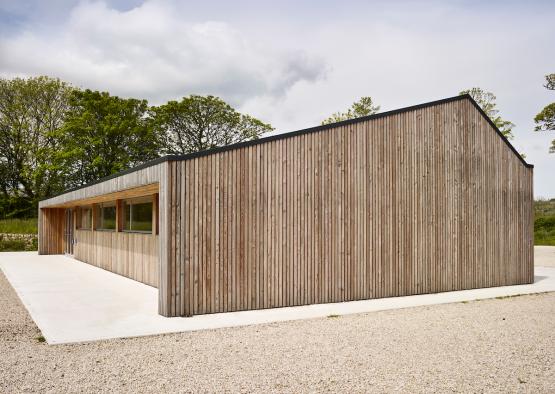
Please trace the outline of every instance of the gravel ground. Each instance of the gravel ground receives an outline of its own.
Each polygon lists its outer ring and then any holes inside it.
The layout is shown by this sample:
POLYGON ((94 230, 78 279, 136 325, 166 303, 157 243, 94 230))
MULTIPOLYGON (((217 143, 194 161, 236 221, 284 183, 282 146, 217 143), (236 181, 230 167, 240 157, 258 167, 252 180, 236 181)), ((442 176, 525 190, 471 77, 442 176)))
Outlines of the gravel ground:
POLYGON ((319 392, 326 391, 373 392, 555 392, 555 293, 379 312, 356 315, 150 337, 104 341, 85 344, 52 346, 39 342, 40 333, 4 276, 0 275, 0 392, 216 392, 319 392))

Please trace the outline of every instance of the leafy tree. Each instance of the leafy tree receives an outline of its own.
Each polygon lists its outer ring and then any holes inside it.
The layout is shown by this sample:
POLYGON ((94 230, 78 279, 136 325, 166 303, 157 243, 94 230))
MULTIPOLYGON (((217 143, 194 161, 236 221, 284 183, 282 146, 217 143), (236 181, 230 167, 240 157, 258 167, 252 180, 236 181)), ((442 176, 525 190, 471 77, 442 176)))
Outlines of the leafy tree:
POLYGON ((140 100, 131 98, 125 99, 113 96, 106 92, 86 90, 84 91, 74 91, 70 98, 70 106, 66 116, 64 125, 58 131, 56 135, 61 142, 62 148, 57 156, 58 165, 65 170, 66 187, 79 186, 137 165, 158 157, 161 144, 161 139, 148 116, 148 105, 146 100, 140 100))
POLYGON ((378 113, 380 109, 380 105, 374 105, 373 101, 371 97, 361 97, 359 101, 353 103, 351 107, 345 112, 337 112, 333 114, 328 118, 322 121, 322 125, 334 123, 342 121, 366 116, 378 113))
POLYGON ((55 154, 60 148, 60 142, 54 137, 54 132, 61 127, 69 102, 69 96, 74 88, 59 80, 43 76, 27 79, 0 79, 0 215, 4 217, 9 216, 36 216, 37 201, 63 188, 62 174, 54 159, 55 154))
POLYGON ((238 112, 218 97, 208 96, 191 95, 179 101, 170 101, 165 104, 151 109, 151 114, 158 130, 165 134, 165 152, 172 154, 185 154, 259 138, 262 134, 273 130, 272 126, 250 116, 238 112))
POLYGON ((555 73, 545 75, 546 82, 547 83, 543 86, 549 90, 555 90, 555 73))
POLYGON ((512 122, 502 119, 497 108, 496 97, 493 93, 487 92, 480 88, 476 87, 470 89, 461 91, 459 95, 469 94, 477 103, 493 122, 504 136, 508 139, 514 138, 512 130, 515 126, 512 122))
MULTIPOLYGON (((535 131, 555 131, 555 102, 546 106, 541 112, 536 115, 534 119, 536 124, 535 131)), ((550 74, 545 76, 546 80, 546 84, 544 86, 549 90, 555 90, 555 74, 550 74)), ((555 153, 555 140, 551 141, 550 153, 555 153)))

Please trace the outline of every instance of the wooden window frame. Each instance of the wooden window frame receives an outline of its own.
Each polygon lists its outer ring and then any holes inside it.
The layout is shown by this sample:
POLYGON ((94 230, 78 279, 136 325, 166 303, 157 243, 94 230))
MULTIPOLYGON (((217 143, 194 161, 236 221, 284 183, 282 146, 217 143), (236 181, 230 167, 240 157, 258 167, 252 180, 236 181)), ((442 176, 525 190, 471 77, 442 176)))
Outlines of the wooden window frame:
POLYGON ((93 230, 93 222, 94 210, 92 206, 81 206, 76 208, 75 213, 76 211, 76 215, 75 226, 76 230, 91 231, 93 230), (83 215, 83 210, 89 210, 90 212, 91 218, 90 223, 90 227, 83 227, 82 224, 83 215))
POLYGON ((99 218, 98 223, 95 219, 96 224, 94 230, 99 231, 116 232, 118 227, 118 216, 117 201, 110 201, 96 204, 96 209, 97 217, 99 218), (105 228, 101 227, 103 220, 103 209, 106 207, 115 207, 116 209, 115 228, 105 228))
POLYGON ((151 234, 156 235, 158 230, 157 221, 156 221, 158 216, 157 209, 157 194, 147 196, 143 196, 120 200, 120 204, 118 220, 121 226, 121 231, 126 233, 130 233, 151 234), (143 204, 145 203, 151 203, 152 207, 151 230, 139 230, 125 229, 125 206, 129 205, 131 210, 130 215, 132 218, 132 206, 136 204, 143 204))

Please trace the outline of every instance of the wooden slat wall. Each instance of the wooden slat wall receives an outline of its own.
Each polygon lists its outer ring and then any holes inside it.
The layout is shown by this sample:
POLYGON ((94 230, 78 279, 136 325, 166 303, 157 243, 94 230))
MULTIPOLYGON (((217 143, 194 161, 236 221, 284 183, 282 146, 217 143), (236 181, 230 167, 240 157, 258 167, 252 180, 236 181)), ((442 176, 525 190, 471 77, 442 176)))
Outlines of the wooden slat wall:
POLYGON ((182 161, 168 162, 162 178, 160 199, 161 211, 161 261, 160 314, 176 316, 375 298, 533 282, 532 169, 525 167, 469 101, 464 99, 348 125, 182 161))
POLYGON ((64 237, 65 215, 65 209, 59 209, 55 208, 47 209, 39 209, 38 222, 38 254, 59 254, 64 252, 64 237))
POLYGON ((158 250, 159 243, 158 236, 150 234, 103 231, 76 230, 75 236, 76 242, 74 246, 74 257, 79 260, 118 274, 158 288, 159 277, 158 250))
MULTIPOLYGON (((120 274, 153 286, 158 287, 160 272, 159 262, 166 258, 167 254, 164 249, 159 248, 159 238, 165 238, 164 230, 160 229, 160 236, 154 236, 149 234, 105 232, 97 231, 76 231, 77 243, 74 250, 75 258, 120 274)), ((167 163, 160 163, 89 186, 39 202, 39 254, 59 254, 64 253, 63 242, 63 235, 65 208, 47 208, 52 206, 73 205, 77 201, 86 200, 90 203, 95 196, 110 198, 124 198, 131 193, 138 193, 157 192, 161 174, 166 172, 167 163)), ((161 184, 159 189, 166 189, 161 184)), ((165 206, 160 207, 165 211, 165 206)))

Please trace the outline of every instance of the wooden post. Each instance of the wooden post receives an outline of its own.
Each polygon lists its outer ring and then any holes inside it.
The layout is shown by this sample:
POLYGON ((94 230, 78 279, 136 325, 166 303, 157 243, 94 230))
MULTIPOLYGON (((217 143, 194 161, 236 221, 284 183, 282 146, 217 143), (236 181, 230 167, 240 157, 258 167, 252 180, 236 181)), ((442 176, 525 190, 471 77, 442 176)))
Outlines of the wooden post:
POLYGON ((171 250, 169 246, 169 240, 171 229, 169 222, 171 211, 171 170, 170 172, 171 165, 169 160, 160 168, 159 199, 159 216, 161 225, 159 229, 159 278, 158 291, 159 295, 158 312, 160 315, 168 317, 172 316, 171 311, 171 290, 170 285, 171 279, 169 265, 171 250))
POLYGON ((116 202, 116 232, 120 232, 123 231, 123 226, 124 222, 123 217, 124 217, 123 206, 123 202, 121 199, 117 199, 116 202))
POLYGON ((97 217, 96 219, 97 204, 92 204, 91 209, 91 231, 95 231, 97 228, 97 217))
POLYGON ((152 234, 154 235, 158 234, 158 229, 159 225, 158 223, 159 213, 158 215, 159 208, 158 203, 159 205, 159 197, 158 193, 157 193, 152 196, 152 205, 153 209, 152 210, 152 234))

